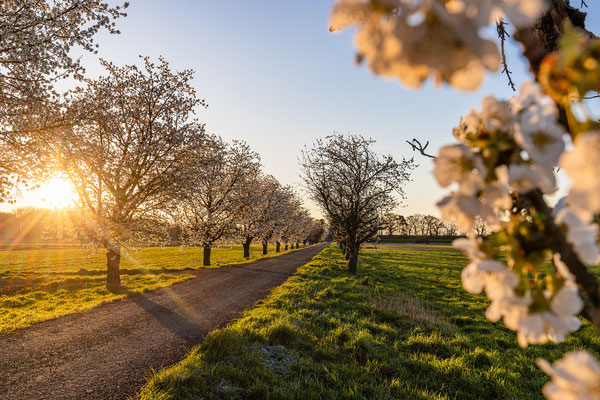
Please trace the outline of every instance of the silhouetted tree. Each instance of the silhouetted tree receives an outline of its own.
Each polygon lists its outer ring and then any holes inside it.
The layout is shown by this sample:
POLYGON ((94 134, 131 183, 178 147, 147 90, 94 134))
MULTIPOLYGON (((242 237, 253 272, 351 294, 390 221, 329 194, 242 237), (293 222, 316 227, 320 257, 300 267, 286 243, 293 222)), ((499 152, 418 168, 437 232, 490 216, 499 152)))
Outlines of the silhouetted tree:
POLYGON ((372 149, 374 140, 365 138, 359 135, 347 135, 335 134, 322 139, 318 139, 311 148, 305 148, 301 154, 302 175, 311 199, 319 205, 334 235, 343 246, 348 258, 348 271, 352 274, 356 274, 360 244, 373 237, 382 226, 382 217, 395 208, 398 202, 393 194, 397 193, 400 197, 405 197, 402 187, 409 179, 414 163, 412 159, 398 162, 390 155, 381 156, 372 149))

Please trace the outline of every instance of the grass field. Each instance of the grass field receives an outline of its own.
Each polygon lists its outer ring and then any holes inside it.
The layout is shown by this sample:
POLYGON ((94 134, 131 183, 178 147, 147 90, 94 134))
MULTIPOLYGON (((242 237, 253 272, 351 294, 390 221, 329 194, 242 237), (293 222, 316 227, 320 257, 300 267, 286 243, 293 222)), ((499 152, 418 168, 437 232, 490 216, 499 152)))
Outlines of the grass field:
MULTIPOLYGON (((201 268, 202 260, 202 249, 198 247, 169 247, 165 248, 145 248, 123 252, 121 265, 122 283, 128 288, 124 294, 112 294, 105 289, 106 260, 104 250, 93 255, 89 249, 75 248, 53 248, 0 250, 0 334, 45 320, 72 313, 87 310, 103 303, 116 300, 192 278, 186 271, 201 268)), ((270 246, 268 256, 262 256, 262 245, 251 246, 251 259, 243 258, 242 245, 213 248, 212 253, 212 267, 245 262, 281 254, 274 252, 274 246, 270 246)))
POLYGON ((541 388, 548 378, 536 366, 535 361, 539 356, 553 361, 569 350, 584 348, 598 354, 600 350, 600 339, 588 324, 561 345, 532 346, 522 350, 518 345, 515 334, 500 323, 490 323, 483 315, 488 303, 484 296, 470 295, 461 288, 460 272, 466 261, 462 254, 448 247, 438 246, 412 247, 400 245, 362 250, 357 277, 348 276, 339 251, 332 245, 255 307, 229 326, 210 334, 204 343, 194 348, 186 359, 176 366, 158 372, 139 393, 140 399, 195 399, 199 398, 298 399, 542 399, 541 388))

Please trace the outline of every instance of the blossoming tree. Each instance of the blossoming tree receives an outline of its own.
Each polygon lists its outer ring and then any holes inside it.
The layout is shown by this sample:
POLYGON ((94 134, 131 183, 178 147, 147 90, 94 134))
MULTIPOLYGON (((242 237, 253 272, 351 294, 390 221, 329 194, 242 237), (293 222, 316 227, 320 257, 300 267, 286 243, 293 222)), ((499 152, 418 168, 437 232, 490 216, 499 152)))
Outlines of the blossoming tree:
POLYGON ((60 114, 56 84, 59 80, 69 76, 80 77, 84 70, 79 60, 72 57, 71 50, 76 47, 92 52, 96 51, 95 35, 102 30, 112 33, 118 33, 114 20, 126 15, 120 6, 113 7, 104 2, 93 0, 3 0, 0 4, 0 201, 12 199, 17 182, 27 184, 22 178, 40 177, 39 172, 44 170, 52 160, 46 153, 44 144, 55 128, 63 123, 60 114))
POLYGON ((121 287, 119 270, 122 244, 145 242, 167 234, 164 213, 170 204, 180 171, 186 164, 187 148, 204 140, 204 126, 193 117, 194 107, 206 105, 197 96, 190 83, 194 71, 173 72, 163 58, 156 64, 144 57, 142 67, 131 65, 120 67, 103 61, 108 74, 97 79, 85 79, 86 86, 72 92, 68 120, 72 121, 70 128, 58 142, 56 152, 78 195, 79 205, 89 217, 85 229, 88 239, 106 249, 107 265, 107 288, 111 291, 119 291, 121 287))
POLYGON ((348 273, 356 274, 360 245, 375 235, 385 224, 383 217, 397 207, 397 201, 394 195, 403 196, 402 185, 409 180, 410 173, 414 166, 413 159, 398 162, 390 155, 381 156, 372 149, 372 144, 376 141, 357 135, 349 135, 333 134, 324 140, 318 139, 311 148, 303 149, 301 157, 302 175, 309 195, 322 210, 335 238, 341 244, 348 261, 348 273))
POLYGON ((267 175, 263 173, 258 173, 248 177, 248 182, 246 188, 241 196, 242 209, 235 221, 236 229, 236 234, 242 241, 244 257, 248 258, 250 255, 250 246, 253 240, 257 238, 264 240, 265 235, 271 236, 272 227, 276 218, 275 212, 280 198, 281 184, 271 175, 267 175))
POLYGON ((237 141, 230 144, 224 141, 221 137, 210 135, 203 141, 189 147, 185 158, 186 163, 180 172, 181 176, 177 180, 177 188, 174 192, 173 203, 169 210, 175 222, 184 229, 181 236, 186 244, 199 245, 203 246, 203 266, 210 266, 211 250, 215 242, 235 232, 235 222, 244 208, 242 193, 248 189, 249 177, 256 175, 260 170, 259 156, 251 150, 246 143, 237 141))
MULTIPOLYGON (((462 273, 463 286, 471 293, 485 292, 491 301, 485 315, 492 321, 502 320, 507 327, 515 331, 520 346, 562 341, 582 324, 576 315, 581 315, 600 330, 600 294, 598 280, 588 267, 598 261, 598 225, 600 210, 600 127, 586 108, 586 97, 600 90, 600 40, 585 29, 586 14, 571 6, 568 0, 337 0, 331 16, 332 31, 354 25, 358 27, 355 40, 359 60, 364 60, 376 74, 399 79, 405 85, 418 88, 429 78, 462 90, 479 88, 486 72, 502 67, 512 85, 504 56, 504 42, 507 38, 505 18, 517 29, 512 36, 520 43, 535 80, 522 85, 518 97, 508 100, 486 97, 481 108, 462 117, 453 134, 458 143, 443 147, 435 161, 434 176, 442 187, 457 187, 438 203, 443 219, 454 223, 470 235, 453 243, 467 253, 471 261, 462 273), (556 192, 556 170, 558 166, 568 173, 573 183, 568 195, 552 209, 543 195, 556 192), (484 28, 495 23, 500 37, 500 47, 483 35, 484 28), (477 217, 494 232, 484 238, 474 233, 477 217), (565 143, 570 138, 574 147, 567 151, 565 143)), ((539 360, 539 366, 553 377, 543 390, 549 399, 600 399, 600 363, 589 353, 583 350, 568 354, 552 366, 544 360, 539 360)), ((424 148, 417 139, 414 147, 424 153, 424 148)))

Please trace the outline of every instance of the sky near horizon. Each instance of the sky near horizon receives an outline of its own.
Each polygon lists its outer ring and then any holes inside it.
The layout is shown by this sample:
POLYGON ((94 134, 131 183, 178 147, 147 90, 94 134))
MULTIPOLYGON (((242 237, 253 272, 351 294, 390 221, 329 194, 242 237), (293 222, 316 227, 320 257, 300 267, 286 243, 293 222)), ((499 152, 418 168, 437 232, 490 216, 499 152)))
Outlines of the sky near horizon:
MULTIPOLYGON (((404 189, 407 197, 399 212, 406 215, 415 213, 438 214, 435 204, 446 191, 439 188, 431 173, 433 165, 430 160, 411 152, 405 141, 415 137, 431 143, 428 150, 435 154, 440 146, 453 143, 452 128, 459 123, 459 116, 479 107, 485 95, 508 98, 514 94, 507 85, 506 77, 500 74, 488 74, 484 85, 477 92, 459 92, 446 87, 436 88, 429 84, 421 91, 411 90, 395 82, 376 77, 364 66, 354 65, 353 30, 332 35, 328 30, 328 20, 333 0, 264 0, 259 2, 190 0, 165 1, 157 0, 133 0, 127 10, 128 16, 117 22, 121 35, 100 34, 97 38, 100 47, 98 55, 83 54, 83 63, 91 77, 102 73, 97 56, 121 64, 139 63, 138 55, 164 56, 173 69, 195 69, 194 85, 198 93, 209 105, 208 109, 198 109, 197 118, 206 123, 207 131, 225 138, 245 140, 261 156, 265 172, 272 174, 282 183, 294 185, 301 192, 297 158, 303 146, 334 132, 359 134, 377 140, 375 147, 378 151, 391 154, 398 159, 415 156, 419 166, 404 189)), ((517 85, 531 79, 516 46, 510 45, 507 56, 517 85)), ((38 193, 27 193, 13 206, 1 205, 2 210, 23 206, 44 206, 38 193)), ((588 29, 600 33, 600 12, 592 3, 588 18, 588 29)), ((316 207, 307 202, 307 206, 317 216, 316 207)))

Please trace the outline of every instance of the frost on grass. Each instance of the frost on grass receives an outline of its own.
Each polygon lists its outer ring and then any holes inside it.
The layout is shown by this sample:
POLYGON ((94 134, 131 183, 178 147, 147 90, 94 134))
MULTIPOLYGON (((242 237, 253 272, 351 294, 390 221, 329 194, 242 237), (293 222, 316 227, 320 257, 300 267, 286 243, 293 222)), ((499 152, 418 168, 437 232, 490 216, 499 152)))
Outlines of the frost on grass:
POLYGON ((273 371, 277 375, 285 375, 288 371, 295 359, 294 355, 283 345, 273 345, 254 343, 252 346, 252 350, 258 353, 261 359, 261 362, 263 366, 273 371))

